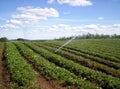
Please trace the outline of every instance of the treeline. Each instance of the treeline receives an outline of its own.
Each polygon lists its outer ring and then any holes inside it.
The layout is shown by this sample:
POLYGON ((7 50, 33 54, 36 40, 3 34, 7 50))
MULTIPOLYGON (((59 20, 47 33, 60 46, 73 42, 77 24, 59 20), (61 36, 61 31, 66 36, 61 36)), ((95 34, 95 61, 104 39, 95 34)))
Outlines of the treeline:
MULTIPOLYGON (((115 34, 111 35, 97 34, 92 34, 88 33, 88 34, 76 36, 76 39, 105 39, 109 38, 116 39, 120 39, 120 35, 115 34)), ((72 37, 64 37, 57 39, 54 40, 65 40, 73 38, 75 36, 70 36, 72 37)))
MULTIPOLYGON (((111 35, 97 34, 92 34, 88 33, 88 34, 76 36, 75 39, 104 39, 109 38, 116 39, 120 39, 120 35, 115 34, 111 35)), ((11 40, 7 40, 9 39, 6 37, 1 37, 0 40, 0 42, 15 41, 47 41, 45 40, 32 40, 20 38, 11 40)), ((70 36, 72 37, 64 37, 56 39, 53 40, 65 40, 73 38, 75 36, 70 36)))
POLYGON ((17 38, 17 39, 10 40, 6 37, 1 37, 0 40, 0 42, 4 42, 11 41, 29 41, 31 40, 21 38, 17 38))

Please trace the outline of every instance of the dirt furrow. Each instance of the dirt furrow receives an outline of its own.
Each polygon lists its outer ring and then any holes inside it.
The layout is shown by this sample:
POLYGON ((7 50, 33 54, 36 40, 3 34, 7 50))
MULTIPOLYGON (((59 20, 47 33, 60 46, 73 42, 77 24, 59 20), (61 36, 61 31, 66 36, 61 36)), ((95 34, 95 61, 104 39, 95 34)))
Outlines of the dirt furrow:
POLYGON ((4 49, 4 45, 3 43, 1 47, 0 45, 0 89, 10 89, 9 85, 9 81, 10 81, 9 75, 6 69, 5 62, 5 60, 3 56, 4 49))
POLYGON ((38 73, 38 76, 37 74, 34 84, 35 82, 35 85, 39 86, 43 89, 65 89, 67 88, 62 87, 54 80, 46 80, 43 76, 38 73))

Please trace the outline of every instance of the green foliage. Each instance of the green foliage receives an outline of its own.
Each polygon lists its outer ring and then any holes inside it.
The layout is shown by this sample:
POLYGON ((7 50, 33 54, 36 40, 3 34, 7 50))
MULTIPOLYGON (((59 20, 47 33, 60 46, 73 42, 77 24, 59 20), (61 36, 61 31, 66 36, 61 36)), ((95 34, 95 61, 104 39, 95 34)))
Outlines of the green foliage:
MULTIPOLYGON (((88 34, 76 36, 76 39, 106 39, 110 38, 115 39, 120 39, 120 35, 115 34, 111 35, 99 34, 92 34, 88 33, 88 34)), ((54 40, 68 40, 74 37, 72 36, 70 37, 64 37, 57 39, 54 40)))
POLYGON ((9 42, 7 43, 6 44, 5 55, 7 63, 8 70, 10 74, 11 82, 14 82, 18 84, 18 86, 27 86, 31 84, 34 80, 35 76, 35 73, 29 64, 28 65, 24 58, 20 55, 14 44, 13 44, 9 42))
POLYGON ((68 47, 71 47, 69 48, 80 50, 91 55, 97 56, 102 58, 116 62, 119 62, 120 64, 120 59, 119 61, 120 55, 120 40, 118 39, 104 39, 106 40, 102 39, 97 39, 95 40, 76 40, 68 45, 68 47))
MULTIPOLYGON (((112 61, 118 63, 120 63, 120 59, 119 61, 120 57, 120 39, 81 39, 79 40, 74 40, 70 43, 67 45, 65 46, 68 48, 73 49, 71 50, 76 50, 76 51, 91 55, 107 60, 112 61)), ((64 44, 64 43, 68 41, 63 40, 65 41, 47 41, 46 43, 44 42, 46 44, 50 44, 50 45, 52 44, 53 46, 56 45, 60 46, 64 44)))
MULTIPOLYGON (((15 43, 20 50, 21 52, 24 56, 27 55, 28 55, 27 57, 29 61, 30 61, 37 66, 37 67, 41 72, 44 76, 48 78, 49 77, 53 79, 58 80, 62 83, 66 84, 67 85, 72 85, 77 86, 81 89, 97 89, 98 87, 93 86, 88 82, 81 78, 79 78, 75 75, 69 71, 63 68, 59 67, 56 65, 48 61, 42 57, 38 54, 36 53, 32 50, 24 45, 20 43, 15 43)), ((44 55, 48 55, 50 54, 46 54, 44 55)), ((33 46, 35 45, 30 45, 33 46)))
POLYGON ((5 37, 1 37, 3 38, 0 38, 0 42, 7 42, 9 40, 5 37))
MULTIPOLYGON (((68 59, 70 59, 76 62, 77 62, 82 65, 88 67, 92 69, 101 71, 105 73, 110 74, 113 76, 120 78, 120 72, 118 69, 117 71, 118 67, 120 70, 120 64, 117 64, 117 63, 113 66, 111 67, 115 67, 116 68, 117 67, 117 69, 114 69, 110 67, 112 66, 109 66, 109 67, 100 63, 97 62, 100 62, 99 59, 94 60, 96 59, 93 60, 93 56, 91 59, 88 59, 82 56, 78 56, 73 53, 74 52, 77 52, 75 51, 68 49, 63 48, 66 50, 66 51, 60 50, 56 52, 55 53, 56 47, 55 46, 53 47, 52 45, 52 47, 44 45, 37 43, 36 42, 37 45, 50 51, 57 54, 62 56, 68 59), (68 52, 69 50, 70 50, 70 52, 68 52), (71 51, 72 51, 72 53, 70 53, 71 51)), ((112 64, 112 62, 109 63, 112 64)), ((101 58, 100 60, 102 60, 101 58)))
MULTIPOLYGON (((120 40, 118 39, 92 39, 86 40, 80 39, 82 40, 75 40, 71 43, 67 45, 64 49, 64 51, 61 50, 56 53, 57 54, 52 53, 55 49, 57 47, 60 46, 66 42, 66 40, 58 41, 50 41, 36 42, 36 44, 42 44, 42 48, 38 47, 38 46, 31 42, 27 42, 23 44, 20 42, 15 42, 16 46, 17 47, 11 43, 8 44, 12 46, 7 46, 8 42, 6 45, 6 49, 5 53, 7 53, 7 49, 9 48, 9 52, 8 53, 10 58, 7 58, 7 55, 6 58, 10 60, 8 61, 7 59, 8 66, 9 71, 15 71, 22 70, 21 66, 21 64, 19 69, 17 66, 22 63, 23 65, 24 63, 20 61, 18 61, 19 63, 16 63, 16 60, 21 60, 18 56, 22 57, 21 56, 18 51, 14 51, 12 49, 17 50, 16 47, 19 49, 19 50, 26 58, 28 60, 39 70, 41 74, 43 74, 45 78, 50 79, 54 79, 60 81, 62 85, 63 84, 65 85, 78 87, 78 89, 96 89, 98 85, 99 86, 101 86, 97 88, 103 87, 101 88, 106 89, 120 89, 120 79, 115 77, 113 77, 112 72, 115 73, 119 74, 120 64, 119 65, 120 61, 119 59, 120 57, 120 48, 119 50, 120 40), (82 64, 75 63, 74 61, 70 60, 72 58, 79 61, 84 64, 82 64), (60 56, 65 55, 71 57, 69 60, 60 56), (100 68, 104 70, 105 69, 104 73, 103 73, 100 71, 97 70, 100 68), (110 71, 111 75, 106 74, 107 70, 110 71), (76 56, 76 54, 79 54, 83 56, 76 56), (88 57, 88 59, 85 59, 84 56, 88 57), (93 86, 95 82, 96 86, 93 86), (47 49, 46 51, 44 48, 44 47, 47 49), (10 51, 12 51, 12 52, 10 55, 10 51), (15 54, 17 56, 12 56, 15 54), (91 60, 87 60, 90 58, 91 58, 91 60), (88 66, 86 68, 85 64, 86 65, 88 66), (12 67, 9 68, 9 66, 10 66, 12 67), (49 46, 44 46, 47 45, 49 46), (54 47, 55 47, 55 48, 51 48, 54 47), (55 55, 58 54, 60 55, 55 55)), ((22 81, 28 81, 24 79, 22 80, 22 78, 20 77, 25 76, 15 72, 10 72, 11 76, 12 74, 15 76, 11 77, 11 80, 18 83, 18 85, 13 84, 14 86, 23 85, 23 84, 18 82, 17 80, 22 81), (18 76, 18 78, 15 77, 17 76, 12 73, 14 73, 20 76, 18 76)), ((25 69, 26 69, 26 67, 22 67, 25 69)), ((25 61, 24 57, 23 60, 25 61)))
MULTIPOLYGON (((107 40, 108 41, 110 41, 108 42, 104 42, 103 44, 103 41, 107 41, 106 40, 102 40, 98 39, 100 40, 82 40, 80 41, 76 40, 72 43, 68 44, 68 46, 62 48, 62 49, 78 55, 81 55, 88 58, 93 59, 96 61, 100 61, 104 64, 105 63, 107 65, 113 65, 118 67, 116 68, 120 68, 120 63, 119 65, 120 60, 118 59, 119 57, 114 58, 116 57, 114 57, 115 55, 119 56, 120 48, 119 50, 120 40, 109 40, 111 41, 107 40), (98 50, 100 49, 105 50, 101 52, 101 54, 98 52, 102 50, 98 50), (89 41, 94 41, 94 43, 89 43, 89 41), (99 41, 99 44, 96 43, 96 41, 99 41), (109 53, 109 55, 105 55, 107 54, 109 53), (113 57, 108 56, 110 55, 113 57), (110 42, 111 42, 111 44, 109 43, 110 42)), ((40 43, 46 45, 50 46, 49 45, 53 47, 56 46, 57 48, 61 46, 62 45, 57 45, 63 43, 62 41, 57 41, 59 42, 54 42, 50 43, 46 42, 47 43, 40 43)))
POLYGON ((18 38, 17 41, 29 41, 31 40, 20 38, 18 38))
POLYGON ((98 84, 102 87, 106 89, 120 89, 120 80, 116 78, 109 75, 107 75, 104 73, 100 72, 90 69, 78 64, 73 62, 74 61, 68 60, 62 57, 52 53, 37 46, 32 43, 24 43, 27 45, 32 49, 37 52, 42 56, 46 58, 48 60, 56 64, 57 65, 58 65, 65 68, 70 71, 75 73, 75 74, 81 78, 81 77, 85 78, 90 81, 92 82, 96 82, 98 84))

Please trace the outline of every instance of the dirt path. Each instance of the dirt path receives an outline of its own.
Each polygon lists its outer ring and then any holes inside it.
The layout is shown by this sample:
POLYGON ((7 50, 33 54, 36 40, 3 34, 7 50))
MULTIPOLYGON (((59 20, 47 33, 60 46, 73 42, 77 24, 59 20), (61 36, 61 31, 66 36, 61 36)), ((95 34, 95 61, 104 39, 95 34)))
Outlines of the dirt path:
POLYGON ((68 89, 65 87, 60 86, 58 82, 54 80, 47 80, 42 76, 38 73, 35 80, 34 84, 36 84, 33 86, 39 86, 43 89, 68 89))
MULTIPOLYGON (((48 79, 43 76, 45 75, 42 75, 38 68, 38 66, 35 66, 34 63, 33 63, 29 61, 27 62, 30 63, 35 71, 36 71, 37 75, 36 76, 35 81, 33 85, 33 87, 36 86, 40 86, 41 88, 42 89, 67 89, 67 87, 63 87, 63 86, 59 84, 59 82, 55 80, 50 80, 48 77, 48 79)), ((29 89, 29 88, 28 87, 28 89, 29 89)), ((31 88, 30 87, 30 89, 31 89, 31 88)), ((71 89, 72 89, 72 88, 71 87, 71 89)))
POLYGON ((8 87, 9 81, 9 77, 7 71, 6 73, 5 65, 5 61, 3 57, 4 45, 3 43, 1 47, 0 45, 0 89, 11 89, 8 87))

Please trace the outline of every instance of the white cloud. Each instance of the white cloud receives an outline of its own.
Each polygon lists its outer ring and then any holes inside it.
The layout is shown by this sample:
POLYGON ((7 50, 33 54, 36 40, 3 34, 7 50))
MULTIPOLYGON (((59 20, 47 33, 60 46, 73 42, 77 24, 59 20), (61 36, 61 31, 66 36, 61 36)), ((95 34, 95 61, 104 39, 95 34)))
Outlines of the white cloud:
POLYGON ((92 24, 84 26, 84 29, 97 29, 98 27, 98 26, 94 24, 92 24))
POLYGON ((24 36, 23 37, 23 32, 21 30, 17 30, 11 29, 11 31, 6 30, 2 30, 0 33, 0 37, 6 37, 10 39, 12 39, 23 38, 24 36))
POLYGON ((12 24, 5 24, 1 26, 0 25, 0 30, 9 29, 13 29, 18 27, 12 24))
MULTIPOLYGON (((41 21, 47 20, 49 18, 54 18, 59 17, 59 13, 56 9, 52 8, 43 8, 35 7, 37 8, 31 7, 18 7, 17 10, 20 11, 20 14, 12 15, 12 16, 11 20, 7 20, 6 22, 7 23, 1 26, 0 25, 0 29, 3 29, 16 28, 16 27, 24 25, 24 26, 29 24, 30 25, 31 24, 32 25, 40 22, 41 21)), ((2 19, 1 17, 0 19, 2 19)))
POLYGON ((49 2, 50 4, 54 2, 56 0, 48 0, 48 4, 49 2))
MULTIPOLYGON (((12 35, 15 33, 13 29, 12 31, 14 32, 9 31, 8 33, 7 31, 7 34, 2 32, 1 34, 0 32, 0 36, 5 36, 13 39, 14 38, 19 37, 23 37, 27 39, 51 39, 63 37, 66 37, 78 35, 87 34, 88 32, 94 34, 111 34, 109 35, 114 34, 119 34, 120 36, 120 24, 113 24, 107 25, 93 24, 85 25, 75 26, 64 24, 56 24, 58 25, 48 26, 50 27, 43 26, 42 29, 38 27, 39 28, 33 28, 35 27, 31 28, 31 26, 29 30, 17 30, 17 31, 15 30, 19 36, 15 35, 17 36, 12 35), (7 35, 2 35, 5 34, 7 35)), ((10 25, 5 25, 4 28, 14 28, 14 26, 13 26, 9 24, 10 25)), ((25 28, 23 29, 27 29, 29 28, 25 28)))
POLYGON ((17 15, 13 15, 12 18, 22 22, 23 23, 32 23, 39 22, 41 20, 46 20, 48 18, 44 17, 37 17, 36 15, 26 14, 21 14, 17 15))
POLYGON ((115 28, 120 28, 120 24, 113 24, 112 27, 115 28))
POLYGON ((59 17, 59 14, 57 10, 53 8, 40 8, 26 7, 20 7, 16 9, 18 10, 25 14, 38 16, 43 17, 59 17))
POLYGON ((56 32, 60 33, 58 32, 63 33, 62 35, 63 37, 63 35, 66 36, 74 35, 81 34, 78 32, 84 32, 82 33, 87 32, 85 28, 84 30, 83 27, 79 26, 72 26, 64 24, 60 24, 56 25, 54 25, 48 29, 55 32, 56 32), (67 34, 68 33, 70 34, 67 34))
POLYGON ((55 17, 53 18, 58 17, 59 17, 59 13, 56 9, 52 8, 40 8, 26 7, 20 7, 16 9, 19 10, 21 13, 22 14, 12 15, 12 18, 20 21, 24 23, 33 23, 38 22, 44 20, 46 20, 50 17, 55 17))
POLYGON ((22 22, 18 20, 14 20, 16 19, 12 20, 8 20, 7 23, 15 25, 22 25, 22 22))
POLYGON ((96 19, 100 20, 104 20, 104 17, 99 17, 96 19))
MULTIPOLYGON (((56 1, 60 4, 67 4, 71 6, 89 6, 93 4, 90 0, 58 0, 56 1)), ((48 0, 49 3, 53 3, 55 1, 53 0, 48 0)))
MULTIPOLYGON (((120 24, 116 24, 106 25, 94 24, 84 25, 78 26, 74 26, 63 24, 57 24, 59 25, 54 25, 49 28, 49 31, 50 29, 52 34, 53 32, 59 35, 55 36, 58 37, 58 38, 63 36, 68 37, 69 36, 78 35, 90 33, 94 34, 98 33, 96 34, 120 34, 120 24)), ((54 35, 53 33, 52 35, 54 35)))

